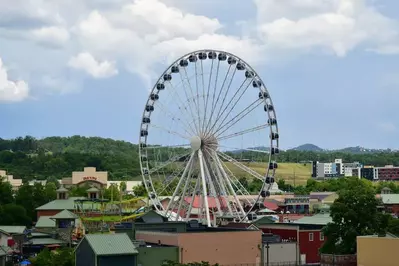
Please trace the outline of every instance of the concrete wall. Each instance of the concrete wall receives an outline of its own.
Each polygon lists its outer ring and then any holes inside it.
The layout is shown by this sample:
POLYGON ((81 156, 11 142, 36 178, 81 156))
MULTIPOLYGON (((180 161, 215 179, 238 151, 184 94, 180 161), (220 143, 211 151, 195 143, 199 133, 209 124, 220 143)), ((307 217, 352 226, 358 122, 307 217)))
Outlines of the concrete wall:
POLYGON ((162 265, 163 262, 167 260, 178 262, 179 260, 179 248, 177 247, 138 247, 137 250, 139 251, 138 260, 138 266, 147 266, 162 265))
POLYGON ((269 244, 269 252, 267 252, 267 248, 265 244, 264 247, 264 265, 266 265, 268 255, 269 253, 269 263, 273 265, 273 264, 277 264, 292 265, 296 265, 296 263, 299 259, 299 248, 297 243, 295 242, 291 242, 293 243, 277 243, 269 244))
POLYGON ((357 237, 357 262, 358 266, 397 266, 399 259, 399 252, 398 254, 399 246, 399 238, 380 237, 366 236, 357 237))
POLYGON ((158 243, 173 246, 178 246, 180 249, 180 262, 185 263, 206 261, 212 264, 228 265, 247 264, 255 266, 260 265, 261 257, 261 243, 262 231, 247 230, 249 231, 204 232, 190 233, 174 233, 156 232, 136 231, 136 239, 145 241, 151 243, 158 243))

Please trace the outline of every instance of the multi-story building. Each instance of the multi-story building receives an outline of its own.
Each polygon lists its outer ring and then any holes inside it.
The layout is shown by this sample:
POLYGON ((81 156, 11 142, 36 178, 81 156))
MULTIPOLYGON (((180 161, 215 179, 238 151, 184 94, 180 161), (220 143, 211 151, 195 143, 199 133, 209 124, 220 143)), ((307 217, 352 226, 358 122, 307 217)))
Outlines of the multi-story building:
POLYGON ((374 170, 374 179, 377 180, 399 180, 399 167, 391 165, 387 165, 384 167, 375 167, 374 170))
POLYGON ((343 164, 342 159, 335 159, 335 161, 333 162, 326 163, 322 163, 315 161, 313 162, 312 166, 312 177, 315 178, 327 178, 347 176, 356 176, 360 178, 360 168, 362 168, 362 164, 360 162, 344 163, 343 164))

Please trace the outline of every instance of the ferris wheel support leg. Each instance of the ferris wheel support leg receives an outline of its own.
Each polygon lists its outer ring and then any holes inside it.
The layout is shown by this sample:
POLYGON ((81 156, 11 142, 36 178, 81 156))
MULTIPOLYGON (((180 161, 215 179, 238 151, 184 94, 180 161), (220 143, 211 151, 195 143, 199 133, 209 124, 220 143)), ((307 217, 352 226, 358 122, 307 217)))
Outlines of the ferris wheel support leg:
POLYGON ((211 227, 211 222, 210 217, 208 200, 207 195, 207 190, 205 177, 204 164, 203 159, 203 155, 201 150, 198 150, 198 154, 200 165, 201 178, 202 182, 203 193, 203 197, 205 205, 205 209, 207 222, 208 227, 211 227))
MULTIPOLYGON (((189 172, 188 172, 186 181, 184 186, 182 195, 179 201, 179 203, 176 217, 175 221, 178 221, 179 216, 180 218, 180 213, 183 201, 184 201, 184 197, 186 194, 187 189, 188 185, 190 182, 190 178, 192 174, 193 167, 190 167, 189 172)), ((191 162, 191 166, 193 163, 194 162, 191 162)), ((194 157, 194 155, 191 156, 194 157)))
MULTIPOLYGON (((212 193, 214 194, 219 216, 222 216, 223 212, 222 212, 219 200, 220 200, 220 197, 217 197, 217 193, 214 185, 212 181, 210 181, 210 185, 213 191, 212 193)), ((206 163, 204 164, 205 168, 205 171, 210 180, 212 179, 211 176, 211 175, 206 163)), ((215 217, 214 212, 213 211, 213 217, 214 215, 215 217)), ((215 218, 214 216, 214 219, 212 220, 215 220, 215 218)))
MULTIPOLYGON (((223 181, 223 177, 220 171, 219 167, 214 167, 216 168, 217 176, 219 182, 222 188, 222 190, 225 195, 226 200, 228 209, 230 215, 233 216, 233 212, 230 205, 230 201, 229 196, 227 192, 227 188, 226 188, 224 183, 223 181)), ((214 163, 218 165, 218 162, 216 162, 214 163)))
POLYGON ((218 156, 216 155, 215 155, 218 165, 225 179, 228 186, 231 191, 236 202, 239 207, 239 208, 242 213, 244 218, 246 217, 246 214, 237 196, 231 183, 229 178, 228 178, 227 174, 224 169, 222 165, 218 156))
POLYGON ((185 168, 181 177, 178 183, 178 184, 175 189, 171 199, 168 204, 167 206, 165 215, 167 215, 168 212, 171 206, 174 201, 174 197, 175 198, 178 191, 186 175, 188 170, 191 169, 192 160, 193 160, 195 153, 196 152, 192 152, 192 153, 186 167, 185 168))

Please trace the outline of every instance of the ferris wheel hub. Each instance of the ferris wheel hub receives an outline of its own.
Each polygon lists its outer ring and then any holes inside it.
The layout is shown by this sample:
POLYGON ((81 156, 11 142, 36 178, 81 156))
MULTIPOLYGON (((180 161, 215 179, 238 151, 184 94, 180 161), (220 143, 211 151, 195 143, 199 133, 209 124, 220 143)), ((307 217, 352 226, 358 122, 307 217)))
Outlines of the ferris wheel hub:
POLYGON ((201 148, 202 142, 201 138, 198 136, 193 136, 190 140, 190 144, 193 151, 196 151, 200 149, 201 148))

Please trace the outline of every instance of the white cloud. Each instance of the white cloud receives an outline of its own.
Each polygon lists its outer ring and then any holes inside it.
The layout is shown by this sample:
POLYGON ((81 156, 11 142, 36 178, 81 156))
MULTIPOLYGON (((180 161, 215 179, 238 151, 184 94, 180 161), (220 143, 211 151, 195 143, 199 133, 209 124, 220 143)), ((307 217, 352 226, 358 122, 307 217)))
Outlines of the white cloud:
POLYGON ((68 41, 70 37, 69 31, 67 29, 60 27, 54 26, 51 26, 47 27, 40 27, 42 28, 32 30, 31 32, 34 38, 35 39, 39 42, 41 42, 45 44, 56 45, 61 45, 68 41))
POLYGON ((95 78, 109 78, 119 73, 115 66, 115 62, 103 61, 101 62, 96 60, 90 53, 84 52, 74 57, 71 58, 68 63, 69 66, 75 69, 82 70, 86 72, 95 78))
POLYGON ((394 40, 397 36, 397 23, 390 19, 384 16, 371 6, 367 5, 364 0, 353 1, 351 0, 333 0, 329 1, 313 0, 295 0, 291 1, 267 0, 256 0, 258 11, 258 27, 261 39, 270 46, 277 49, 309 49, 316 48, 327 49, 334 52, 338 56, 343 56, 349 51, 362 44, 378 47, 386 43, 394 40))
POLYGON ((25 99, 29 96, 29 88, 28 84, 24 81, 23 80, 13 81, 9 79, 6 67, 4 66, 1 57, 0 60, 0 103, 1 101, 8 102, 16 102, 21 101, 25 99))
MULTIPOLYGON (((224 25, 216 18, 192 13, 202 9, 192 7, 196 4, 172 0, 118 0, 112 1, 100 0, 64 1, 29 1, 15 0, 13 6, 0 4, 0 41, 12 39, 14 32, 28 49, 30 44, 43 44, 42 58, 49 57, 49 63, 56 73, 63 73, 65 65, 84 71, 96 78, 110 77, 118 73, 117 66, 137 74, 149 83, 158 72, 157 65, 167 63, 187 52, 203 48, 227 50, 236 54, 251 64, 264 63, 272 64, 276 58, 282 62, 281 55, 293 58, 292 53, 300 54, 308 52, 321 51, 343 57, 350 51, 359 47, 381 53, 399 53, 398 44, 399 29, 397 22, 384 16, 367 0, 254 0, 257 11, 256 22, 249 17, 244 22, 240 16, 240 27, 233 23, 224 25), (48 45, 60 48, 51 54, 48 49, 48 45), (192 12, 187 12, 186 5, 190 5, 192 12), (1 39, 1 35, 6 33, 8 37, 1 39), (83 50, 87 53, 77 54, 83 50), (164 3, 171 3, 174 7, 164 3)), ((39 80, 46 81, 44 88, 54 83, 42 77, 53 74, 40 65, 35 70, 35 76, 42 74, 39 80)), ((23 67, 28 56, 14 55, 15 61, 23 67)), ((69 79, 63 78, 57 74, 57 80, 69 79)), ((243 8, 252 5, 242 4, 243 8)))

